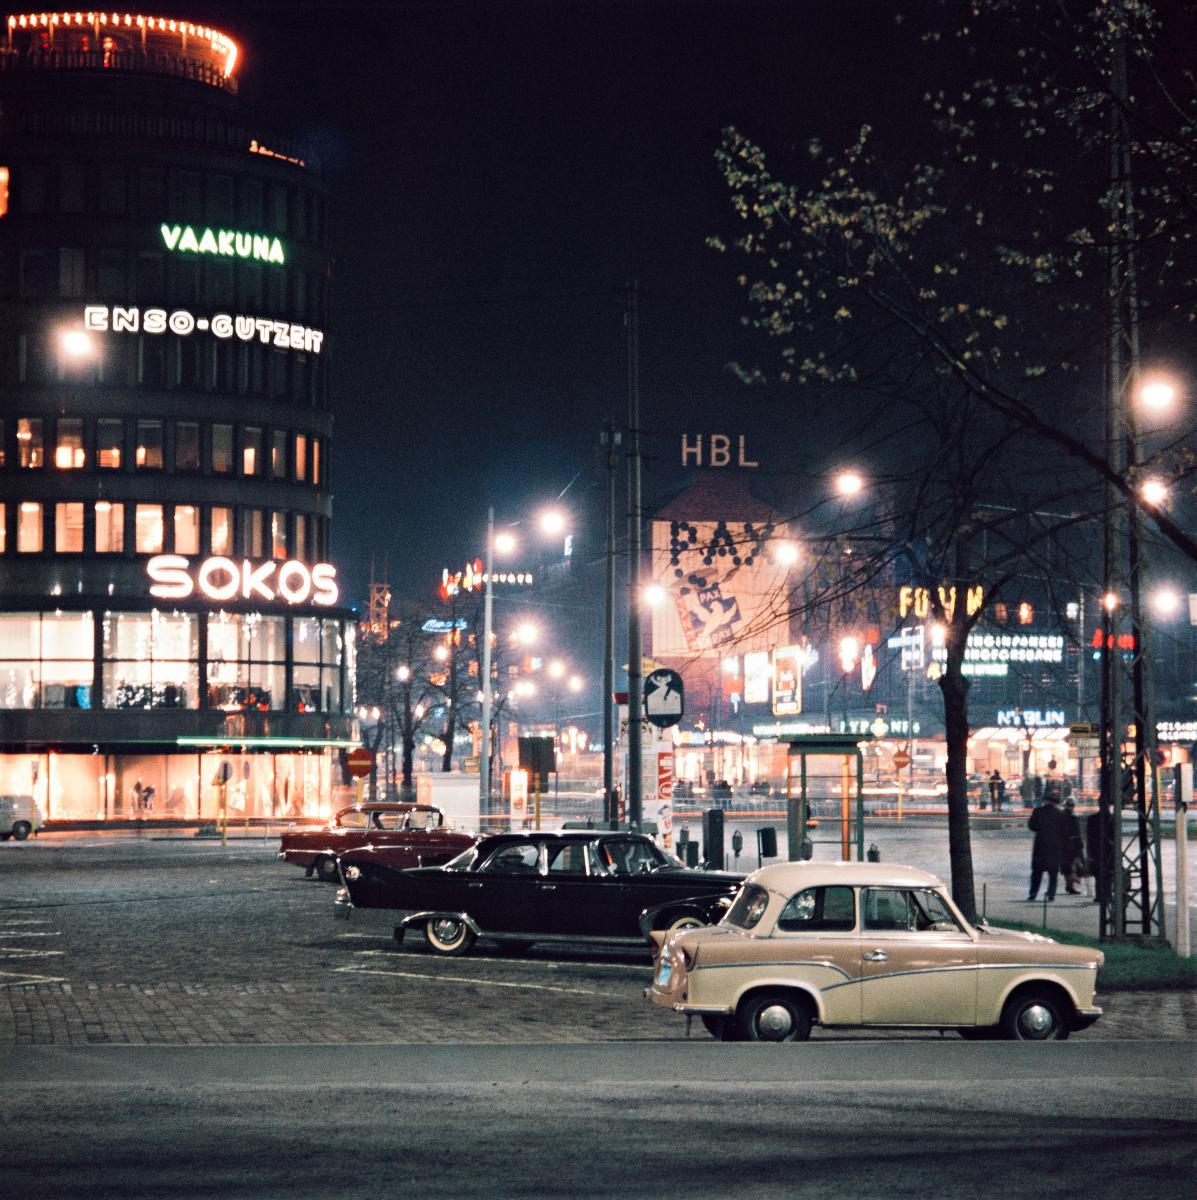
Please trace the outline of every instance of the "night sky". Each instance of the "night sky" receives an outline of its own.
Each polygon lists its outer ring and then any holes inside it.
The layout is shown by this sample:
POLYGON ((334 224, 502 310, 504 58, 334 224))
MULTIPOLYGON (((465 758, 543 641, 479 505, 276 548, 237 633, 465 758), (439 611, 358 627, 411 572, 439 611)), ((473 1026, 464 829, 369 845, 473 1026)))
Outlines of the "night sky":
POLYGON ((727 370, 729 360, 751 356, 738 322, 745 303, 733 280, 739 264, 705 246, 707 236, 734 234, 735 224, 713 156, 723 126, 736 123, 778 152, 802 156, 811 137, 839 145, 865 120, 900 122, 920 104, 913 63, 922 52, 915 31, 879 2, 604 2, 600 0, 410 0, 381 4, 204 4, 163 7, 163 11, 213 23, 242 42, 241 94, 251 110, 293 132, 319 154, 330 180, 333 227, 334 556, 353 600, 364 599, 372 558, 397 592, 430 597, 441 568, 481 551, 487 503, 511 521, 568 486, 583 555, 599 554, 597 437, 604 421, 626 415, 625 284, 635 278, 641 285, 640 351, 647 505, 670 495, 683 481, 676 462, 682 432, 746 433, 760 491, 825 468, 838 436, 834 418, 794 410, 794 398, 748 389, 727 370))

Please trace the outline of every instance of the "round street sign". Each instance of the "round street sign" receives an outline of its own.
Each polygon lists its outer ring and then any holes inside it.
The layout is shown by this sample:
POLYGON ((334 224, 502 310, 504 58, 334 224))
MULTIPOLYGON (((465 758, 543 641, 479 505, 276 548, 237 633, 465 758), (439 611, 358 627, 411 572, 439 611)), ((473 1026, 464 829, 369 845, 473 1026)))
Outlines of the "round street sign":
POLYGON ((346 766, 351 778, 363 778, 369 775, 375 758, 371 751, 363 747, 356 747, 346 755, 346 766))
POLYGON ((651 672, 644 680, 644 704, 645 716, 650 723, 660 728, 665 728, 678 724, 684 712, 684 687, 682 678, 678 672, 667 668, 660 668, 651 672))
POLYGON ((909 766, 911 759, 909 754, 904 748, 900 748, 894 753, 893 760, 895 769, 902 770, 909 766))

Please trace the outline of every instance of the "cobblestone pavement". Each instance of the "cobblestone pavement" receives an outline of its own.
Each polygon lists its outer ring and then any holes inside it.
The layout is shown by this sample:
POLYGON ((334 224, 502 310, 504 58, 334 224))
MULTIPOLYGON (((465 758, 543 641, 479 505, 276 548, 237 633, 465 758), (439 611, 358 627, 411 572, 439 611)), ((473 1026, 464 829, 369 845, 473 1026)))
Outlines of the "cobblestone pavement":
MULTIPOLYGON (((679 1039, 685 1037, 685 1020, 648 1005, 641 996, 649 977, 648 956, 612 952, 593 958, 541 947, 518 959, 482 947, 461 960, 432 957, 415 935, 401 948, 393 943, 385 913, 344 924, 331 916, 333 890, 274 860, 274 843, 250 838, 224 846, 195 840, 108 838, 4 845, 0 879, 0 1045, 369 1043, 504 1043, 679 1039)), ((1120 993, 1100 997, 1107 1016, 1082 1035, 1085 1039, 1197 1037, 1197 995, 1120 993)), ((815 1031, 820 1039, 928 1036, 815 1031)))

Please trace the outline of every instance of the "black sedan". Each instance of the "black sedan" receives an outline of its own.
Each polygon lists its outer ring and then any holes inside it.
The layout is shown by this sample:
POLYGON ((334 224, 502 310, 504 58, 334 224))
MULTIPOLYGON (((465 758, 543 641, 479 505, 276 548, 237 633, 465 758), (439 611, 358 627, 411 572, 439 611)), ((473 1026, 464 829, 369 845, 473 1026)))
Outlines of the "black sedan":
POLYGON ((689 869, 642 834, 590 831, 583 832, 498 834, 486 837, 443 866, 400 870, 379 862, 369 846, 347 852, 338 858, 345 887, 337 897, 338 912, 348 917, 350 908, 404 910, 407 914, 395 931, 399 939, 407 928, 422 927, 428 947, 443 955, 463 955, 480 935, 519 949, 543 941, 643 945, 649 932, 709 924, 718 921, 743 878, 737 874, 689 869))

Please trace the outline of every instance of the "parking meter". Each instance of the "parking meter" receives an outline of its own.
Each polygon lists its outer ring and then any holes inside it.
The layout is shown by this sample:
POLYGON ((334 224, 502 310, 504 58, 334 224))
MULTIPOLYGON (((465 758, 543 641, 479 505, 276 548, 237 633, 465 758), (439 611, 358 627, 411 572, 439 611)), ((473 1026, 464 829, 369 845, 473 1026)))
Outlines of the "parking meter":
POLYGON ((733 832, 732 839, 732 844, 733 856, 738 865, 738 859, 741 853, 743 845, 743 838, 741 830, 737 829, 733 832))

